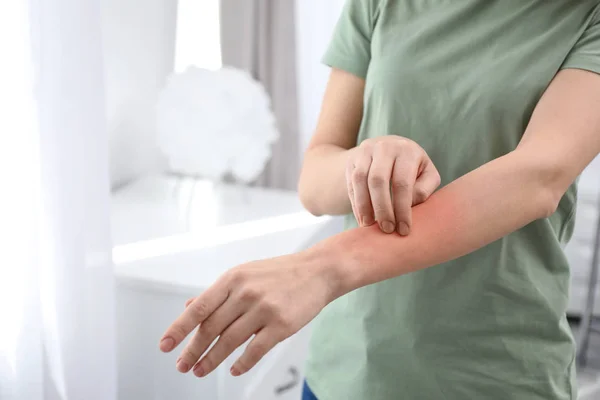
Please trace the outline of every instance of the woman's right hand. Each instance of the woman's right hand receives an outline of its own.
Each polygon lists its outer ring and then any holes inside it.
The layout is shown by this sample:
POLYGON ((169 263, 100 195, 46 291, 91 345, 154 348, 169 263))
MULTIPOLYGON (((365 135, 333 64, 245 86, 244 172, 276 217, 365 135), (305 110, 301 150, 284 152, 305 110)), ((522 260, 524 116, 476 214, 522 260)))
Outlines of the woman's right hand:
POLYGON ((426 152, 414 141, 398 136, 384 136, 364 140, 348 160, 346 171, 347 187, 354 215, 360 226, 369 226, 377 222, 384 233, 391 233, 395 231, 402 235, 408 235, 412 224, 411 211, 412 206, 422 203, 440 186, 440 175, 426 152))

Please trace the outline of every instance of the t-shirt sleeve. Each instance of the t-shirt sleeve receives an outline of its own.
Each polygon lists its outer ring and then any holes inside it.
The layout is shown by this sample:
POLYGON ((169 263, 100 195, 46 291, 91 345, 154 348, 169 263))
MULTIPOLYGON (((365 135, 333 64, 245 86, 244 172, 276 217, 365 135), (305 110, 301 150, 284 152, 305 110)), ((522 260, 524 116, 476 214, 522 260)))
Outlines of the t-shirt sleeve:
POLYGON ((569 68, 586 70, 600 74, 600 6, 596 10, 595 17, 570 52, 560 69, 565 69, 569 68))
POLYGON ((322 59, 323 63, 331 67, 341 69, 365 79, 371 58, 371 39, 378 10, 378 0, 346 0, 341 15, 338 20, 328 47, 322 59))

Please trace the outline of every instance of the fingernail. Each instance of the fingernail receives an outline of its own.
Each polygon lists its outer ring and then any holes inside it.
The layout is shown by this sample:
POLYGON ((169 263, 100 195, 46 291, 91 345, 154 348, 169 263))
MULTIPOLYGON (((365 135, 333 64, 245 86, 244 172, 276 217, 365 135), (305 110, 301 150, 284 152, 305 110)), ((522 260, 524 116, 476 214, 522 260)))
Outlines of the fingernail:
POLYGON ((373 224, 375 222, 373 217, 369 216, 364 216, 362 220, 363 220, 363 225, 365 226, 369 226, 373 224))
POLYGON ((231 375, 235 377, 240 376, 241 374, 239 370, 234 366, 232 366, 230 370, 231 375))
POLYGON ((205 373, 204 369, 202 368, 201 364, 197 364, 194 368, 194 374, 198 377, 204 377, 205 373))
POLYGON ((204 377, 205 373, 204 368, 199 364, 197 364, 194 368, 194 375, 195 375, 199 378, 200 378, 204 377))
POLYGON ((180 359, 177 363, 177 370, 182 373, 186 373, 188 372, 190 368, 188 364, 180 359))
POLYGON ((160 343, 160 347, 161 351, 166 352, 167 352, 171 351, 174 347, 175 342, 174 341, 171 337, 165 337, 160 343))
POLYGON ((398 233, 403 236, 407 236, 410 232, 410 230, 407 224, 403 222, 400 222, 398 226, 398 233))
POLYGON ((386 233, 389 233, 387 234, 394 232, 394 225, 392 222, 388 221, 383 221, 381 225, 382 230, 386 233))

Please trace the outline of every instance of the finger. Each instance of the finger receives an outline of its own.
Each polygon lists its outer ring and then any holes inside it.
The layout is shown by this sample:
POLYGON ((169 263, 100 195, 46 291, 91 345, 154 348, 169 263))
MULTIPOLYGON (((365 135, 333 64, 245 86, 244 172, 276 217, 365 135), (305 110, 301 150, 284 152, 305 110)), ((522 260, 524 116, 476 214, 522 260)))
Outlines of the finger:
POLYGON ((228 296, 229 290, 222 284, 217 283, 210 287, 193 301, 166 331, 161 340, 159 346, 162 352, 170 352, 183 341, 184 338, 197 326, 204 321, 219 307, 224 303, 228 296))
POLYGON ((254 335, 262 327, 259 323, 260 319, 254 317, 248 314, 244 314, 222 333, 215 344, 194 368, 194 375, 201 377, 205 376, 213 371, 228 357, 239 347, 254 335))
POLYGON ((354 202, 356 210, 358 214, 358 222, 363 226, 370 226, 375 222, 368 185, 368 176, 371 165, 372 158, 370 154, 364 154, 356 159, 354 169, 351 177, 354 193, 354 202))
POLYGON ((187 308, 196 298, 194 297, 189 299, 188 299, 185 304, 185 308, 187 308))
POLYGON ((248 345, 243 353, 237 361, 233 365, 231 368, 231 374, 234 376, 238 376, 247 372, 251 369, 270 351, 280 342, 275 334, 266 328, 258 332, 248 345))
POLYGON ((202 323, 182 352, 177 361, 177 370, 185 374, 200 358, 207 350, 217 337, 221 334, 236 320, 241 316, 244 310, 232 301, 228 301, 220 307, 207 319, 202 323))
POLYGON ((394 233, 396 225, 390 190, 390 181, 395 160, 393 156, 380 147, 377 147, 373 155, 373 160, 369 171, 368 184, 371 201, 375 219, 378 221, 381 228, 385 233, 394 233))
POLYGON ((351 205, 353 214, 356 220, 360 225, 360 218, 354 203, 354 199, 355 195, 352 180, 352 173, 354 169, 354 162, 352 159, 347 165, 345 174, 346 178, 347 189, 348 195, 351 205))
POLYGON ((429 160, 427 160, 420 175, 418 176, 413 189, 413 206, 424 202, 431 196, 440 185, 441 179, 439 174, 433 163, 429 160))
POLYGON ((398 233, 404 236, 409 234, 412 223, 411 209, 412 203, 413 189, 418 170, 418 161, 412 156, 408 154, 396 158, 393 169, 391 181, 391 188, 393 199, 394 212, 396 219, 398 233))

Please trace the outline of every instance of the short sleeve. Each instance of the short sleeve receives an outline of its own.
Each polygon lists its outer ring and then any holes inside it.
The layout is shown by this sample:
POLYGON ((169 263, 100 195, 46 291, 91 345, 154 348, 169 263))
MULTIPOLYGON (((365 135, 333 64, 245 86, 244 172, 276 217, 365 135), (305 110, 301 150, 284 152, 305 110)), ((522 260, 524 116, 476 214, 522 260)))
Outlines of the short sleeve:
POLYGON ((366 77, 367 72, 371 57, 371 39, 378 11, 378 0, 346 0, 341 15, 338 20, 328 47, 322 59, 323 63, 331 67, 341 69, 362 78, 366 77))
POLYGON ((561 68, 562 69, 570 68, 587 70, 593 72, 600 73, 600 6, 598 6, 595 13, 595 17, 574 46, 565 60, 561 68))

